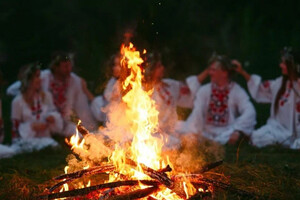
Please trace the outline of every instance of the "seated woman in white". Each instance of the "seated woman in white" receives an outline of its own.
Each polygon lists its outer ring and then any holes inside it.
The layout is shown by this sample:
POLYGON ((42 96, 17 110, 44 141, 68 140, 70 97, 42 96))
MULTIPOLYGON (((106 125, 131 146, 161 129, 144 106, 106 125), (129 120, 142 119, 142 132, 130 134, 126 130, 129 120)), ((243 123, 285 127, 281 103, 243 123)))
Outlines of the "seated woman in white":
POLYGON ((286 48, 282 51, 281 60, 279 66, 283 75, 274 80, 262 81, 261 77, 257 75, 250 75, 243 69, 241 65, 238 65, 237 71, 244 76, 248 83, 248 88, 253 99, 260 103, 271 103, 271 113, 266 125, 254 131, 251 137, 252 144, 258 147, 275 144, 281 144, 293 149, 300 149, 300 69, 300 54, 295 54, 291 48, 286 48))
POLYGON ((52 97, 50 93, 41 90, 41 85, 40 72, 39 65, 35 63, 30 65, 25 73, 24 79, 22 80, 21 93, 13 99, 12 105, 11 118, 13 122, 13 136, 15 137, 19 136, 23 140, 34 143, 37 147, 39 149, 45 146, 54 145, 58 144, 50 137, 52 133, 61 133, 63 126, 63 121, 61 115, 57 112, 52 100, 52 97), (40 138, 37 141, 36 138, 40 138))
POLYGON ((229 143, 234 144, 238 139, 241 133, 248 135, 252 132, 256 123, 256 112, 245 90, 232 80, 231 79, 234 69, 230 59, 225 56, 216 55, 214 54, 210 60, 209 65, 207 70, 210 77, 211 82, 202 86, 197 92, 193 110, 186 122, 182 124, 180 132, 185 133, 193 133, 200 134, 204 137, 213 140, 222 144, 229 143))
POLYGON ((90 93, 84 83, 83 87, 83 91, 88 95, 91 102, 91 110, 94 117, 96 119, 101 122, 105 122, 106 120, 106 115, 104 109, 111 101, 120 101, 121 99, 121 85, 118 79, 119 79, 121 69, 120 64, 120 56, 118 55, 114 55, 110 58, 109 65, 112 76, 109 80, 105 88, 103 95, 102 95, 95 97, 90 93))
MULTIPOLYGON (((86 126, 90 131, 97 128, 96 122, 92 115, 91 111, 89 108, 88 98, 84 92, 82 86, 83 79, 78 76, 72 72, 72 64, 71 59, 67 53, 63 52, 57 52, 52 56, 52 60, 50 64, 50 69, 42 70, 40 75, 41 79, 41 83, 43 91, 51 92, 53 103, 57 110, 61 115, 63 119, 64 123, 64 127, 63 132, 65 136, 70 136, 76 133, 76 125, 73 121, 73 116, 78 116, 84 126, 86 126)), ((7 89, 7 94, 13 95, 20 94, 20 88, 22 82, 18 81, 13 84, 7 89)))

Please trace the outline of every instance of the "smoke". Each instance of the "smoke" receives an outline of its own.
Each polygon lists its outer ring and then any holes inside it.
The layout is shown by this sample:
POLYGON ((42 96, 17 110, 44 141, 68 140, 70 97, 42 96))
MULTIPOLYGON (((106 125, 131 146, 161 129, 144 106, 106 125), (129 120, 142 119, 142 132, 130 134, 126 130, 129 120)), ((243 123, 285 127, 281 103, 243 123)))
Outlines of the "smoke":
POLYGON ((195 172, 200 169, 201 169, 203 165, 207 164, 207 162, 213 162, 222 159, 224 156, 224 150, 223 146, 215 142, 205 139, 201 135, 197 134, 186 134, 180 138, 181 140, 181 149, 171 151, 165 153, 168 155, 173 166, 176 171, 185 172, 195 172))

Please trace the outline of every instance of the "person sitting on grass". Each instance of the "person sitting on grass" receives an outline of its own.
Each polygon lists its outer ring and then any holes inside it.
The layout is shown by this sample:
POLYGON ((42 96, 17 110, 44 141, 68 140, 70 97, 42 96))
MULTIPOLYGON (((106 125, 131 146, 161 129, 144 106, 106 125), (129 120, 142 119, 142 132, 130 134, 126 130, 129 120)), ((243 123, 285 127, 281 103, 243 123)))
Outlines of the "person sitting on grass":
POLYGON ((50 137, 54 133, 61 133, 63 128, 63 121, 59 112, 57 112, 52 100, 52 97, 50 93, 41 89, 40 68, 39 63, 32 63, 34 64, 29 64, 21 82, 21 94, 18 95, 13 99, 11 111, 11 119, 13 124, 12 135, 12 146, 1 145, 0 158, 12 156, 19 153, 29 152, 51 146, 52 147, 58 146, 57 142, 50 137))
MULTIPOLYGON (((105 106, 109 104, 112 101, 120 101, 121 99, 121 84, 119 80, 121 70, 120 61, 120 55, 117 54, 112 56, 109 61, 108 67, 111 72, 109 73, 111 76, 104 90, 103 95, 101 95, 91 99, 91 110, 93 114, 94 118, 101 122, 105 122, 106 120, 106 115, 104 111, 105 106)), ((84 89, 85 92, 88 93, 88 89, 84 89)), ((87 88, 84 85, 83 88, 87 88)))
POLYGON ((270 116, 266 124, 253 132, 251 136, 251 140, 252 144, 258 147, 263 147, 268 145, 272 145, 277 143, 293 149, 300 149, 300 69, 300 54, 295 52, 289 47, 285 47, 281 53, 281 60, 279 66, 283 75, 274 80, 269 80, 262 82, 262 78, 257 75, 251 75, 246 72, 238 62, 237 64, 237 71, 246 79, 250 93, 254 100, 260 103, 271 103, 271 111, 270 116))
POLYGON ((252 132, 256 123, 256 113, 254 107, 250 101, 248 96, 244 89, 239 86, 236 82, 232 81, 232 76, 234 72, 234 67, 231 60, 227 56, 221 55, 213 54, 208 63, 208 68, 201 73, 203 77, 210 76, 210 82, 200 87, 200 88, 197 92, 192 112, 186 121, 182 125, 179 131, 183 133, 187 133, 200 134, 205 138, 218 142, 222 144, 228 143, 233 144, 237 142, 241 134, 245 134, 249 137, 252 132))
MULTIPOLYGON (((53 102, 57 109, 60 114, 62 115, 64 123, 64 127, 63 132, 65 136, 70 136, 76 133, 76 125, 72 121, 72 116, 77 115, 82 122, 82 124, 90 130, 96 129, 97 127, 96 122, 91 113, 89 106, 88 98, 83 90, 83 84, 84 80, 72 72, 72 63, 69 54, 62 52, 55 52, 52 57, 49 69, 43 70, 41 72, 41 82, 43 91, 47 91, 51 93, 53 98, 53 102)), ((17 81, 13 84, 7 90, 7 94, 18 94, 20 89, 20 82, 17 81)))

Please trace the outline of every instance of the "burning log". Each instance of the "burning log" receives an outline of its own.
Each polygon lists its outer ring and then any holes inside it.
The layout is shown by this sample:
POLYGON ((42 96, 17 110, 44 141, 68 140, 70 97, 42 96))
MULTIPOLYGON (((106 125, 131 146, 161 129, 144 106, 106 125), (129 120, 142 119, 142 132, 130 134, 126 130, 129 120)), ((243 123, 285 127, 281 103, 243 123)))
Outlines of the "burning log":
POLYGON ((59 187, 65 184, 66 183, 70 182, 81 177, 85 175, 89 175, 101 173, 109 171, 112 171, 116 168, 112 165, 107 165, 103 166, 99 166, 87 169, 82 170, 75 172, 67 174, 64 174, 54 178, 55 180, 59 180, 66 179, 56 184, 50 188, 49 187, 49 192, 52 192, 59 187))
POLYGON ((172 169, 168 164, 166 167, 158 170, 156 171, 163 173, 167 172, 171 172, 172 170, 172 169))
POLYGON ((145 185, 153 186, 154 187, 159 187, 157 186, 161 184, 160 183, 156 181, 144 180, 130 180, 126 181, 122 181, 107 183, 97 185, 84 188, 80 189, 78 189, 62 192, 55 193, 43 195, 38 196, 36 199, 54 199, 59 198, 70 197, 81 196, 86 195, 94 191, 103 189, 108 188, 114 188, 122 186, 135 186, 140 184, 141 183, 145 185))
POLYGON ((115 167, 113 165, 109 164, 108 165, 98 166, 82 170, 67 174, 65 174, 55 177, 54 180, 59 180, 71 178, 75 179, 78 178, 82 177, 84 175, 89 175, 99 173, 111 171, 115 170, 115 167))
POLYGON ((79 123, 77 126, 78 131, 80 132, 83 137, 84 137, 89 134, 90 134, 88 130, 82 125, 79 123))
POLYGON ((147 188, 143 189, 139 189, 135 191, 128 193, 111 197, 111 198, 106 199, 108 200, 126 200, 126 199, 130 200, 142 198, 150 195, 154 193, 159 190, 159 187, 155 186, 154 186, 147 188))

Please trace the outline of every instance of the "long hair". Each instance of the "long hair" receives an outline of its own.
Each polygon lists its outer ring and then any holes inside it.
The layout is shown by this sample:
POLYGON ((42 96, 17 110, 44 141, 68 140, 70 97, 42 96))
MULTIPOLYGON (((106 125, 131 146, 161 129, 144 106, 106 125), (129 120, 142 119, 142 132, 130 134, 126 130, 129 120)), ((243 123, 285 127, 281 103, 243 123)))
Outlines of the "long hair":
POLYGON ((231 63, 231 59, 228 57, 224 55, 220 55, 215 52, 214 52, 212 56, 210 58, 208 62, 208 66, 209 66, 215 62, 219 62, 220 64, 221 69, 228 72, 228 77, 230 80, 234 76, 236 72, 234 68, 237 67, 231 63))
POLYGON ((21 85, 21 89, 20 89, 22 94, 24 94, 27 90, 29 87, 31 82, 37 71, 39 71, 41 67, 41 64, 39 62, 35 62, 33 63, 29 63, 31 64, 26 65, 26 69, 25 69, 23 77, 22 75, 21 85))
POLYGON ((289 80, 292 85, 293 88, 293 81, 297 80, 300 74, 300 65, 299 63, 300 57, 299 53, 291 49, 293 48, 289 47, 284 47, 282 51, 281 52, 281 56, 282 60, 285 64, 286 65, 288 74, 287 75, 283 75, 281 86, 276 95, 275 102, 274 111, 276 115, 277 113, 279 104, 279 100, 286 90, 286 85, 289 80))

